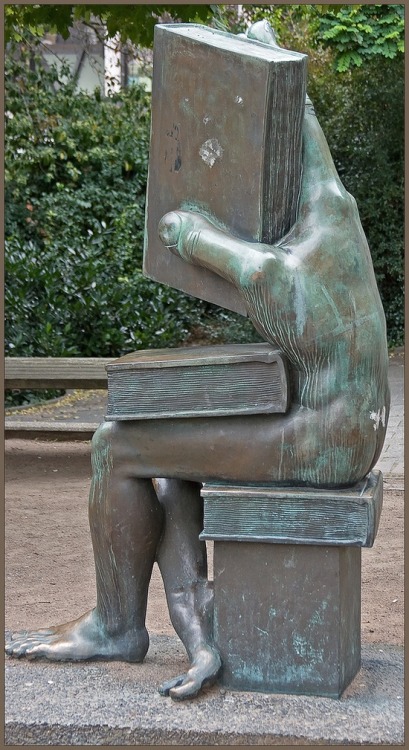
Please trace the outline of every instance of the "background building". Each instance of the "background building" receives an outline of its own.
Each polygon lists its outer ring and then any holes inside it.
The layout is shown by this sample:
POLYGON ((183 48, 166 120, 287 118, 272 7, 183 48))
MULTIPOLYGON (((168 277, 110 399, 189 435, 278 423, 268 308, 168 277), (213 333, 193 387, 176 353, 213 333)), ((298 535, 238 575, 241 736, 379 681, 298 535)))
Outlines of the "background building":
POLYGON ((142 84, 146 90, 151 91, 151 80, 152 52, 148 50, 139 50, 129 45, 122 45, 119 38, 104 40, 105 32, 103 26, 99 26, 101 33, 79 22, 71 29, 70 36, 66 40, 59 34, 48 33, 43 40, 43 58, 46 65, 56 64, 59 69, 64 61, 68 64, 73 75, 77 77, 77 89, 91 93, 98 87, 108 96, 109 91, 114 91, 135 83, 142 84))

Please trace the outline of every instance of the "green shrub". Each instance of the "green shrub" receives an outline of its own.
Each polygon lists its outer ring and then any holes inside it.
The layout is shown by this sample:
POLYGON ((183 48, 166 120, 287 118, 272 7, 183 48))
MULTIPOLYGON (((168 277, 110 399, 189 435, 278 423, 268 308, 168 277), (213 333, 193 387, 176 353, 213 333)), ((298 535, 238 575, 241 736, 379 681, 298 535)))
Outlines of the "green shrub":
POLYGON ((142 89, 135 86, 104 100, 97 89, 94 96, 75 92, 75 83, 64 68, 58 75, 55 69, 48 71, 37 65, 35 71, 29 70, 24 53, 22 58, 6 57, 6 298, 6 353, 17 356, 114 356, 133 349, 174 345, 181 341, 204 306, 200 302, 144 278, 141 273, 150 119, 150 98, 142 89))

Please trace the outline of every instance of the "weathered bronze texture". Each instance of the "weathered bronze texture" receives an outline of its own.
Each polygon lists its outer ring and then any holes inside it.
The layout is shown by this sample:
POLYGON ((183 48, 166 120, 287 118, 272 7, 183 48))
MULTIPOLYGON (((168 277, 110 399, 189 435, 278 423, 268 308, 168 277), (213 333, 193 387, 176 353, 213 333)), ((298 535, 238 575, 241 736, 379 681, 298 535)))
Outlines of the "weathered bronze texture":
POLYGON ((263 413, 284 413, 290 405, 285 364, 279 352, 266 344, 238 345, 222 345, 139 351, 120 358, 107 366, 108 380, 108 392, 107 419, 160 419, 178 417, 218 416, 263 413))
MULTIPOLYGON (((287 235, 273 246, 245 242, 220 229, 197 212, 183 211, 172 212, 161 219, 160 230, 163 243, 190 263, 213 270, 228 280, 241 292, 253 324, 266 341, 284 353, 288 364, 292 407, 284 416, 265 418, 262 442, 257 445, 258 459, 253 464, 270 464, 268 481, 328 487, 348 486, 365 477, 378 459, 384 441, 389 413, 388 358, 385 318, 377 287, 369 249, 360 222, 356 203, 339 180, 324 136, 311 106, 307 104, 304 119, 304 161, 298 220, 287 235)), ((255 467, 254 481, 260 481, 255 467)))
POLYGON ((219 683, 232 689, 339 697, 358 672, 360 665, 360 624, 361 548, 351 546, 347 547, 237 542, 217 542, 214 548, 214 619, 215 643, 221 655, 222 667, 219 683))
POLYGON ((246 314, 246 307, 240 294, 217 273, 189 265, 164 250, 157 232, 159 220, 166 212, 183 207, 198 209, 243 239, 271 243, 282 237, 295 222, 301 175, 302 124, 306 82, 306 55, 194 24, 158 25, 155 30, 152 96, 152 120, 145 238, 144 271, 148 276, 206 300, 246 314))
MULTIPOLYGON (((385 436, 389 412, 388 361, 385 320, 370 255, 355 203, 338 178, 327 143, 309 102, 303 119, 303 169, 297 219, 286 235, 272 245, 247 240, 195 211, 185 210, 195 196, 184 194, 182 207, 161 218, 159 230, 163 245, 181 258, 181 268, 208 269, 234 288, 255 326, 268 344, 282 352, 287 362, 291 405, 285 414, 273 414, 106 421, 94 435, 92 454, 93 474, 89 505, 90 526, 96 564, 97 607, 71 623, 40 631, 16 634, 7 645, 9 655, 75 660, 101 658, 141 661, 147 652, 149 640, 145 625, 146 603, 153 562, 157 559, 164 581, 171 619, 189 655, 190 669, 162 687, 162 693, 180 699, 195 696, 202 686, 215 680, 221 666, 219 647, 214 645, 212 628, 213 594, 207 578, 205 543, 198 538, 203 526, 203 509, 200 491, 202 482, 262 483, 297 487, 348 488, 364 479, 378 460, 385 436)), ((341 664, 333 683, 335 695, 357 669, 356 645, 359 631, 358 547, 328 547, 328 575, 340 583, 333 611, 327 606, 326 637, 336 639, 336 653, 314 641, 315 658, 341 664), (355 649, 349 660, 336 656, 348 649, 355 649)), ((267 596, 282 618, 286 615, 289 586, 295 594, 294 615, 305 606, 305 590, 311 591, 312 603, 323 610, 327 595, 324 590, 314 599, 313 573, 324 566, 318 547, 310 545, 306 557, 297 558, 296 570, 304 569, 304 578, 293 575, 290 563, 278 566, 283 579, 277 583, 277 607, 263 582, 263 569, 253 561, 249 567, 255 573, 252 597, 247 599, 245 618, 253 618, 252 602, 267 596)), ((251 543, 216 542, 236 549, 237 566, 230 565, 232 585, 242 578, 238 564, 244 546, 255 556, 258 545, 251 543)), ((233 612, 223 619, 228 650, 240 628, 237 610, 235 631, 233 612)), ((274 566, 282 544, 265 544, 269 558, 262 565, 274 566)), ((310 647, 299 641, 304 674, 307 668, 310 647)), ((263 654, 263 660, 274 661, 274 649, 263 654)), ((262 41, 269 38, 268 28, 263 25, 262 41)))
POLYGON ((200 494, 204 499, 204 529, 200 538, 206 540, 245 541, 296 544, 372 547, 377 533, 383 500, 383 480, 381 471, 374 471, 355 486, 347 489, 328 490, 296 487, 282 487, 275 485, 236 485, 232 483, 205 483, 200 494))

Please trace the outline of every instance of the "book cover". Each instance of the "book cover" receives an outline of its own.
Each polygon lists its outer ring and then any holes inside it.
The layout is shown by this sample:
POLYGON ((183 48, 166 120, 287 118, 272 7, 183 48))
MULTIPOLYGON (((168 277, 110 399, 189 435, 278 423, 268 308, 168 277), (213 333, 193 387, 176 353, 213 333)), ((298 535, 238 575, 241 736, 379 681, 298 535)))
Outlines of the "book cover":
POLYGON ((194 266, 173 255, 162 245, 157 232, 158 223, 166 212, 180 208, 198 210, 217 221, 242 239, 272 243, 284 235, 295 222, 301 177, 302 126, 306 87, 306 56, 228 33, 193 24, 156 25, 154 43, 151 137, 144 254, 144 272, 148 277, 245 315, 244 302, 231 284, 209 270, 194 266))

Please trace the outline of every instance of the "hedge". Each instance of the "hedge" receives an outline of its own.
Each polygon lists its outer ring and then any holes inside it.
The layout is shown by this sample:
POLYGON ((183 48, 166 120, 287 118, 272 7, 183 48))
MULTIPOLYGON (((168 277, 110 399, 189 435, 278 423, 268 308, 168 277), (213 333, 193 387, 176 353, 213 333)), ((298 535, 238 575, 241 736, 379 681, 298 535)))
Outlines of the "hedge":
MULTIPOLYGON (((93 95, 75 92, 75 83, 64 68, 59 72, 32 64, 32 52, 24 51, 6 55, 5 222, 6 255, 5 302, 6 354, 14 356, 115 356, 140 348, 175 346, 193 335, 208 342, 260 340, 249 321, 144 278, 141 271, 150 120, 150 96, 136 85, 103 99, 98 88, 93 95)), ((308 86, 343 181, 356 198, 370 246, 387 318, 390 344, 401 344, 403 333, 403 191, 403 79, 400 60, 379 63, 375 60, 364 69, 340 76, 327 70, 316 73, 308 86)))

